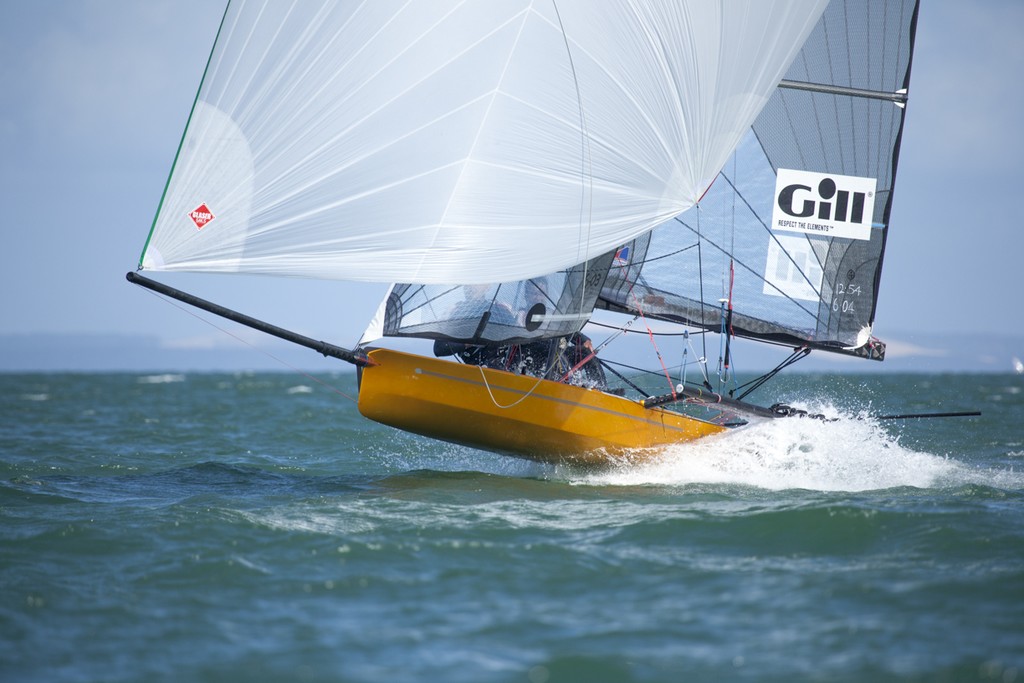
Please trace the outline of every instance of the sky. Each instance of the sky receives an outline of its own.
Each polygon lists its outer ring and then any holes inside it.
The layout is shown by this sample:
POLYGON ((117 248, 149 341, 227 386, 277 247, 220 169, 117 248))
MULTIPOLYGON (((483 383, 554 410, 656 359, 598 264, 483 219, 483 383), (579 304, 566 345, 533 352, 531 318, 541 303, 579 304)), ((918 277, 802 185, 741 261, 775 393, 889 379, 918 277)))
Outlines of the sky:
MULTIPOLYGON (((0 250, 0 337, 67 338, 76 335, 143 335, 164 348, 183 350, 221 349, 238 344, 232 334, 257 343, 258 334, 227 325, 229 334, 125 281, 124 274, 136 266, 224 8, 217 0, 0 0, 0 189, 4 242, 0 250)), ((941 340, 962 334, 1024 339, 1024 223, 1018 203, 1024 192, 1024 40, 1024 3, 1017 0, 925 0, 920 13, 907 114, 875 329, 894 355, 934 353, 941 340)), ((348 346, 355 344, 387 285, 208 275, 160 274, 162 281, 308 335, 348 346)))

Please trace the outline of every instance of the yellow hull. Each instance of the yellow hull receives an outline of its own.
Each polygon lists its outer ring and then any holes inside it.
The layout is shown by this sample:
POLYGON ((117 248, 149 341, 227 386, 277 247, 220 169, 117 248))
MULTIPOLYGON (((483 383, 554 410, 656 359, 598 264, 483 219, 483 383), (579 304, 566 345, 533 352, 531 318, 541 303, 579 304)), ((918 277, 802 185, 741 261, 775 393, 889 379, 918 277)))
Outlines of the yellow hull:
POLYGON ((596 465, 651 457, 657 446, 688 441, 725 431, 726 427, 661 409, 645 409, 636 401, 584 388, 481 367, 378 348, 368 355, 378 365, 363 367, 358 404, 360 412, 371 420, 429 437, 544 462, 566 462, 596 465))

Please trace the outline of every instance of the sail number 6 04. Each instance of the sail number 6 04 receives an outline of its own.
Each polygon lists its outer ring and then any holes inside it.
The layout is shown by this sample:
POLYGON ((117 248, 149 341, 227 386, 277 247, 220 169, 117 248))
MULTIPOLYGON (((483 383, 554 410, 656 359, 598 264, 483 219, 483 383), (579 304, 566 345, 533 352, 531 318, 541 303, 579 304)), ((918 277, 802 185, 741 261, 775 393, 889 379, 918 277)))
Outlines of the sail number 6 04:
POLYGON ((844 313, 850 313, 854 312, 854 302, 844 299, 834 298, 832 305, 832 309, 835 313, 841 310, 844 313))

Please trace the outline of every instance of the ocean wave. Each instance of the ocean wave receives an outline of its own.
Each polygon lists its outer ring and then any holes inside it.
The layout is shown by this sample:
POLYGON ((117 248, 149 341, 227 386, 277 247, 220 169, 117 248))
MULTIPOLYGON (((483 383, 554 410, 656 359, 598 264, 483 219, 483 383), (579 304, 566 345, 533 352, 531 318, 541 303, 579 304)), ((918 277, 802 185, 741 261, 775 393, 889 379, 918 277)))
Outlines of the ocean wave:
POLYGON ((184 382, 186 378, 184 374, 173 374, 169 373, 165 374, 141 376, 136 380, 140 384, 160 384, 184 382))

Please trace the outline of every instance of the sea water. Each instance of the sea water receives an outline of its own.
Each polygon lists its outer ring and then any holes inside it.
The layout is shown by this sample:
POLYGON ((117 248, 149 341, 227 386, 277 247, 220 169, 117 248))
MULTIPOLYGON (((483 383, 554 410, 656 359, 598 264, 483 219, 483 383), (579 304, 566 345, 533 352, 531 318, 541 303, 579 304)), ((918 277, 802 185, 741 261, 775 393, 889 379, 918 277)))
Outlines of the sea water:
POLYGON ((698 443, 669 448, 655 463, 596 471, 541 465, 423 439, 368 422, 355 410, 352 374, 0 374, 0 678, 4 681, 524 681, 1024 681, 1024 377, 1017 375, 792 375, 775 384, 764 402, 786 399, 839 420, 779 419, 698 443), (878 414, 982 410, 980 418, 877 420, 878 414))

